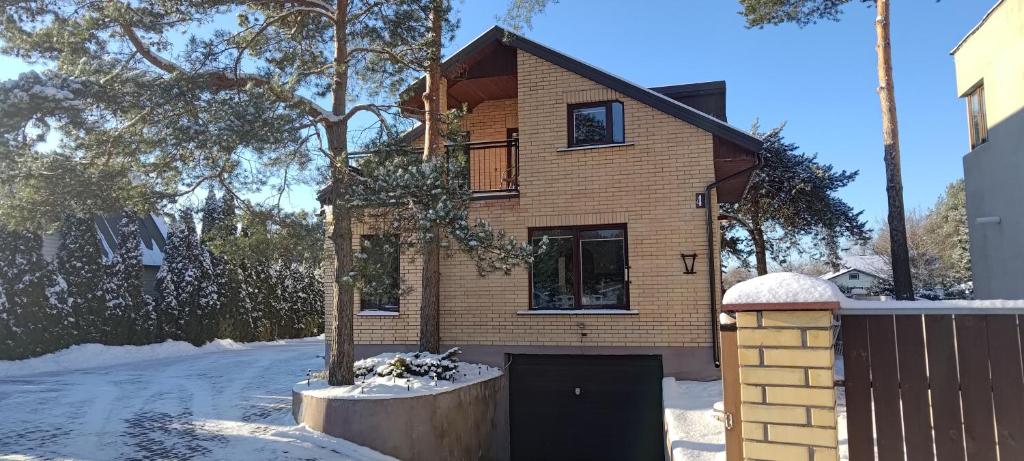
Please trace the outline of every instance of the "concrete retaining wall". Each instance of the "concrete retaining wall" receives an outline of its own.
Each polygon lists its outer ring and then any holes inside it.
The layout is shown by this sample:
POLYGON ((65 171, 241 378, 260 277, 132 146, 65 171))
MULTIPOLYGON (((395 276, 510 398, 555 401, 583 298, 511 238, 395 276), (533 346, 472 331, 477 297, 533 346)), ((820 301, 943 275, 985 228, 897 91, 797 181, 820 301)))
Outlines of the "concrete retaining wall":
POLYGON ((326 399, 293 392, 293 415, 298 423, 305 424, 312 429, 359 444, 405 461, 468 460, 492 459, 499 451, 495 413, 504 375, 437 394, 389 399, 326 399))

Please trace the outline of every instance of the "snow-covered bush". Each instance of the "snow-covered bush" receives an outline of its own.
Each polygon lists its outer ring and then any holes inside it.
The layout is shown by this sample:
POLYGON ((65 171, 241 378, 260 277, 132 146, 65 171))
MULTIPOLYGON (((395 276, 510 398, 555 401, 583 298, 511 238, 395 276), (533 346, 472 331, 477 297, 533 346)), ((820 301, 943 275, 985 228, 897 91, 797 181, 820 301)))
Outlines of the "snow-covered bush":
POLYGON ((428 377, 440 380, 453 381, 460 362, 456 356, 462 352, 459 348, 453 348, 442 354, 434 354, 425 352, 405 353, 398 353, 390 358, 375 357, 355 362, 355 374, 357 378, 364 378, 370 376, 405 378, 413 376, 420 377, 428 377))

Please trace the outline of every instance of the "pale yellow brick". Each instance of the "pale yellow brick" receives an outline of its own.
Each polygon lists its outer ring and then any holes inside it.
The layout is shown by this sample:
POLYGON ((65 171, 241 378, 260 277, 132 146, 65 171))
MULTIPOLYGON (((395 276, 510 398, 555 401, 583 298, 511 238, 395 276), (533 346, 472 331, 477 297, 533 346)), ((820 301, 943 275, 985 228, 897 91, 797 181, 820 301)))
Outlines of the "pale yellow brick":
POLYGON ((796 386, 805 385, 805 370, 796 368, 771 368, 749 367, 740 367, 740 382, 746 384, 788 385, 792 385, 796 386))
POLYGON ((745 402, 764 403, 763 395, 763 387, 759 386, 754 386, 743 384, 741 384, 740 391, 741 397, 741 401, 745 402))
POLYGON ((739 329, 737 333, 737 343, 741 346, 802 346, 802 341, 801 333, 799 330, 769 329, 739 329))
POLYGON ((833 333, 829 330, 806 330, 805 334, 806 336, 806 345, 810 347, 826 347, 831 348, 833 345, 833 333))
POLYGON ((738 328, 749 328, 758 327, 757 312, 738 312, 736 316, 738 328))
POLYGON ((800 446, 788 445, 751 441, 744 441, 744 456, 748 459, 752 459, 776 461, 809 461, 809 448, 800 446))
POLYGON ((742 438, 750 440, 765 440, 765 435, 764 431, 765 425, 761 423, 757 423, 744 421, 742 424, 742 438))
POLYGON ((793 424, 807 424, 807 411, 805 407, 791 406, 763 405, 744 403, 741 405, 742 417, 744 421, 755 422, 793 424))
POLYGON ((813 461, 838 461, 838 451, 833 448, 829 448, 813 447, 813 461))
POLYGON ((795 387, 766 387, 766 403, 829 407, 835 407, 835 393, 833 389, 825 388, 795 387))
POLYGON ((831 325, 832 319, 832 315, 831 311, 767 311, 762 313, 762 326, 767 327, 827 327, 831 325))
POLYGON ((780 442, 801 444, 825 447, 837 447, 838 441, 837 430, 834 428, 824 428, 780 425, 770 424, 768 427, 768 440, 775 442, 780 442))
POLYGON ((823 387, 834 387, 834 371, 830 368, 828 369, 812 369, 808 370, 808 383, 810 386, 823 387))
POLYGON ((833 409, 811 408, 811 424, 815 426, 828 427, 836 427, 837 421, 835 410, 833 409))
POLYGON ((739 365, 761 365, 760 349, 754 348, 738 348, 739 365))
POLYGON ((767 348, 763 350, 765 365, 782 366, 828 367, 833 365, 834 352, 830 349, 773 349, 767 348))

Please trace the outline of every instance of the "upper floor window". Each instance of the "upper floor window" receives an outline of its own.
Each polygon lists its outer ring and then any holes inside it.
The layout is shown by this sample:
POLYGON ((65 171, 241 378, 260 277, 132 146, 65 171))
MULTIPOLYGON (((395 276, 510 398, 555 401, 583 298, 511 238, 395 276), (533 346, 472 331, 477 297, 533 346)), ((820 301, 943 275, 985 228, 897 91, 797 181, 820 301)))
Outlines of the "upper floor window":
POLYGON ((860 274, 856 273, 850 273, 849 276, 849 280, 859 280, 860 278, 860 274))
POLYGON ((609 144, 624 143, 624 124, 623 103, 619 101, 606 101, 594 103, 574 104, 568 106, 568 147, 609 144))
POLYGON ((582 309, 613 308, 624 309, 628 307, 628 269, 626 239, 626 229, 624 225, 597 226, 533 229, 530 233, 531 242, 538 245, 545 236, 548 242, 546 251, 535 258, 531 268, 531 309, 582 309))
POLYGON ((988 132, 987 121, 985 110, 984 87, 979 85, 967 95, 968 114, 971 145, 972 149, 987 141, 988 132))

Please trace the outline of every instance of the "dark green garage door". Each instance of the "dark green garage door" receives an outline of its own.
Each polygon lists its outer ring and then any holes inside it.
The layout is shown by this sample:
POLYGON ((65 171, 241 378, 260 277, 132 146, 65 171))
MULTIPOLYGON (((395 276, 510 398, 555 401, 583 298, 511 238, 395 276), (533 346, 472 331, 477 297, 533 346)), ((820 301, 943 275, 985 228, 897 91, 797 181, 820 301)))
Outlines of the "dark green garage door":
POLYGON ((517 461, 557 460, 561 461, 664 460, 664 453, 661 381, 663 376, 660 356, 615 356, 513 355, 509 375, 511 457, 517 461))

